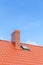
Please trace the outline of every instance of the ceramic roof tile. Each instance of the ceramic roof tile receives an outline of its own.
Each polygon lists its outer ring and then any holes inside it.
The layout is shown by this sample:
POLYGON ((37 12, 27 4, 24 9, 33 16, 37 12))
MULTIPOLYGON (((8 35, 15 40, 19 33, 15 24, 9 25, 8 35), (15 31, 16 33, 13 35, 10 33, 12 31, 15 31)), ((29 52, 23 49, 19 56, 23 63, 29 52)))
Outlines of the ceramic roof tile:
POLYGON ((43 65, 43 47, 39 46, 37 46, 26 44, 22 44, 20 45, 28 46, 28 47, 30 50, 31 51, 27 50, 29 51, 21 49, 16 49, 12 42, 1 40, 0 43, 0 65, 43 65))

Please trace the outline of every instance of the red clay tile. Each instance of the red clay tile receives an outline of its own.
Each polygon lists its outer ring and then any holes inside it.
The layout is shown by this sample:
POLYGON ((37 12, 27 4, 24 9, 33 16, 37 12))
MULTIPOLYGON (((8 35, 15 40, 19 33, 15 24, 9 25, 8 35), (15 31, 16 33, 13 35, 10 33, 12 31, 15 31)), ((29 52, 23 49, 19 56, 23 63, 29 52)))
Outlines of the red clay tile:
POLYGON ((27 47, 31 50, 29 51, 30 50, 26 50, 15 48, 14 44, 12 42, 1 40, 0 43, 0 65, 43 65, 43 47, 39 46, 37 46, 26 44, 22 44, 21 42, 21 45, 29 46, 27 47))

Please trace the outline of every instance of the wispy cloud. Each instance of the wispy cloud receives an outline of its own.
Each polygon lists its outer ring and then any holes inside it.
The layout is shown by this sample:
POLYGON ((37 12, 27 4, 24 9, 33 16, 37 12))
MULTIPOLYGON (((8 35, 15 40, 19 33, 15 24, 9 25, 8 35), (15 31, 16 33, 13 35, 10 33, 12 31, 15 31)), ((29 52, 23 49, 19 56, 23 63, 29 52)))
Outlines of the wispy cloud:
POLYGON ((27 44, 36 45, 38 46, 38 43, 34 41, 26 41, 27 44))
POLYGON ((0 36, 0 40, 5 40, 5 38, 1 37, 0 36))
POLYGON ((3 36, 0 36, 0 40, 5 40, 7 39, 3 36))

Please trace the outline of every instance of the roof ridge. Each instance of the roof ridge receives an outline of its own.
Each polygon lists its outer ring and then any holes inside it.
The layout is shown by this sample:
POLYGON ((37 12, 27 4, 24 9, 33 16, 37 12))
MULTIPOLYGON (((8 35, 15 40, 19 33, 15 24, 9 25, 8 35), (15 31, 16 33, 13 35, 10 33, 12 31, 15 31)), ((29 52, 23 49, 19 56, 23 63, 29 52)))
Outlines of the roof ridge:
MULTIPOLYGON (((43 46, 36 45, 28 44, 22 42, 21 44, 20 42, 20 44, 32 46, 36 47, 40 47, 43 48, 43 46)), ((0 40, 1 41, 7 42, 11 42, 12 43, 11 41, 5 40, 0 40)))
POLYGON ((34 45, 25 43, 20 43, 23 44, 28 45, 36 47, 43 47, 43 46, 38 45, 34 45))
POLYGON ((11 42, 12 41, 4 40, 0 40, 1 41, 7 42, 11 42))

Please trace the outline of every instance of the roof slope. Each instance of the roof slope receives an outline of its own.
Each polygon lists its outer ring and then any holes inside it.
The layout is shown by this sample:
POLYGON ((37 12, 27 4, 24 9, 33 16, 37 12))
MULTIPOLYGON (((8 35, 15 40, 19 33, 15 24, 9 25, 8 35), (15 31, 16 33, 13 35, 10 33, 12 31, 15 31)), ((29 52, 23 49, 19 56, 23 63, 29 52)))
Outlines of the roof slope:
POLYGON ((43 47, 30 45, 28 44, 20 44, 23 45, 28 46, 30 49, 30 51, 25 50, 21 49, 23 50, 20 49, 16 49, 12 43, 12 42, 5 41, 1 40, 0 43, 0 65, 43 65, 43 47))

